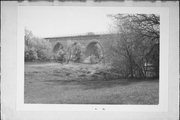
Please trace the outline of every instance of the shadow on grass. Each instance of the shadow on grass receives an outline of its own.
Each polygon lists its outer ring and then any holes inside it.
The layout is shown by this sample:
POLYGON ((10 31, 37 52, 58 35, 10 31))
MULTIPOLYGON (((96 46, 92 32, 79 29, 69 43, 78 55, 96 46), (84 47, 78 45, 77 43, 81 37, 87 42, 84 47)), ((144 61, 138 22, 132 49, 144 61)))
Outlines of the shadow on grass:
POLYGON ((130 79, 123 79, 107 80, 97 80, 93 79, 95 80, 50 80, 42 81, 49 85, 59 85, 68 86, 79 85, 81 89, 87 90, 88 89, 93 89, 108 88, 119 86, 126 86, 132 84, 136 84, 140 82, 158 82, 158 79, 150 79, 144 80, 132 79, 134 80, 130 79))

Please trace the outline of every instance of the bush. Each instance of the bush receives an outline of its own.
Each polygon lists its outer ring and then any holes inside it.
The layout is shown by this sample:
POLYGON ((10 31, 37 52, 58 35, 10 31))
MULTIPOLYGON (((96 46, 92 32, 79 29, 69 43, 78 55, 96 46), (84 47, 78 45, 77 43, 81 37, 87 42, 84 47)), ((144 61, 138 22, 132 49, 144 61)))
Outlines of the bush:
POLYGON ((25 53, 25 61, 31 61, 31 62, 37 59, 38 59, 37 53, 35 49, 28 49, 30 50, 26 50, 25 53))
POLYGON ((68 52, 67 53, 69 57, 68 61, 79 62, 81 61, 83 56, 82 55, 82 51, 81 44, 80 43, 76 43, 76 42, 72 44, 69 48, 68 52))
POLYGON ((51 55, 48 50, 44 49, 40 49, 38 50, 37 51, 38 60, 40 61, 49 61, 51 59, 51 55))
POLYGON ((27 30, 25 30, 25 38, 24 36, 25 40, 25 61, 47 61, 51 60, 52 56, 53 58, 52 50, 52 46, 50 42, 41 38, 35 37, 32 33, 31 31, 27 30))
POLYGON ((116 56, 118 57, 112 57, 112 64, 111 62, 112 68, 112 72, 117 73, 122 77, 128 77, 128 76, 130 72, 128 67, 129 67, 127 60, 125 59, 121 56, 116 56))
POLYGON ((60 49, 57 53, 55 57, 56 60, 61 63, 65 62, 66 59, 65 56, 66 55, 63 49, 60 49))
POLYGON ((81 58, 81 49, 79 48, 75 48, 73 54, 73 58, 71 59, 75 62, 80 62, 81 58))
POLYGON ((91 64, 94 64, 99 62, 99 58, 96 56, 92 54, 90 57, 90 60, 91 64))

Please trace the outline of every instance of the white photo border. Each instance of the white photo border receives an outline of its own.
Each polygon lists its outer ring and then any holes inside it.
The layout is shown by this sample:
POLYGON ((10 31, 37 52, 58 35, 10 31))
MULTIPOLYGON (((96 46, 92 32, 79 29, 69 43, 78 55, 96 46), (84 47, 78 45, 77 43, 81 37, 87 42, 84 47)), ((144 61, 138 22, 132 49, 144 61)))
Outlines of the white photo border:
MULTIPOLYGON (((130 13, 159 14, 160 16, 160 68, 159 89, 159 104, 157 105, 117 105, 119 104, 113 105, 91 104, 92 105, 86 104, 24 104, 24 26, 22 21, 21 21, 23 17, 23 9, 27 9, 25 8, 30 7, 33 9, 33 7, 39 7, 41 10, 41 7, 60 7, 58 6, 18 6, 18 14, 17 35, 17 104, 16 109, 19 111, 105 111, 111 111, 132 112, 167 112, 168 110, 168 58, 169 44, 168 46, 169 40, 169 8, 167 7, 97 7, 97 6, 92 8, 101 9, 112 9, 115 11, 122 11, 119 13, 130 13)), ((77 6, 61 6, 64 7, 79 7, 77 6)), ((86 6, 84 7, 88 7, 90 6, 86 6)), ((85 6, 80 6, 83 7, 85 6)))

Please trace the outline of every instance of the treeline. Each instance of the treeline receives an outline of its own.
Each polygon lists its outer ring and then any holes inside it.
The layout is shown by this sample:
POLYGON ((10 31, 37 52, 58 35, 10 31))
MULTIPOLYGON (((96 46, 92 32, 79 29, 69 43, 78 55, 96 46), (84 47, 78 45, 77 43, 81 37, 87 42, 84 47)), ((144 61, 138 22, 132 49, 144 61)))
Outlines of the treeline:
POLYGON ((48 41, 44 39, 40 38, 37 37, 33 35, 32 31, 25 29, 25 37, 24 35, 25 43, 25 52, 24 54, 25 62, 51 62, 49 61, 64 63, 69 63, 70 61, 77 62, 81 62, 83 57, 82 48, 80 44, 75 42, 70 45, 66 47, 65 47, 59 42, 54 46, 48 41))
POLYGON ((49 61, 51 60, 53 55, 52 50, 52 46, 50 42, 45 40, 41 38, 39 38, 33 35, 33 33, 29 30, 25 29, 25 37, 24 35, 25 43, 25 52, 24 54, 25 62, 40 61, 49 61))
POLYGON ((159 35, 160 31, 159 28, 160 22, 160 18, 158 15, 152 14, 118 14, 114 15, 109 15, 114 21, 116 31, 119 36, 113 41, 111 46, 110 49, 110 56, 112 64, 112 68, 113 68, 115 72, 119 73, 122 76, 126 78, 134 78, 155 77, 159 77, 159 40, 160 36, 159 35))

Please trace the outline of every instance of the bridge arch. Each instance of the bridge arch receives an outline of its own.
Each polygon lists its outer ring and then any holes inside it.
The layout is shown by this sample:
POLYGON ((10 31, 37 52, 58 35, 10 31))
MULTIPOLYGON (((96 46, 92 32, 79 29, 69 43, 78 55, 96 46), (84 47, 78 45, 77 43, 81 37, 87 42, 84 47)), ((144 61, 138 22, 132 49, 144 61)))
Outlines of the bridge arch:
POLYGON ((65 48, 64 47, 62 43, 60 42, 56 42, 56 43, 53 48, 53 52, 56 53, 61 49, 65 48))
POLYGON ((102 52, 100 54, 102 55, 100 56, 99 57, 100 61, 102 61, 102 59, 104 63, 104 50, 104 49, 101 43, 97 40, 92 40, 94 41, 90 41, 86 46, 85 52, 85 56, 88 57, 92 55, 95 55, 95 57, 97 53, 95 52, 102 52), (98 47, 98 50, 101 50, 99 51, 97 51, 97 50, 98 47))

